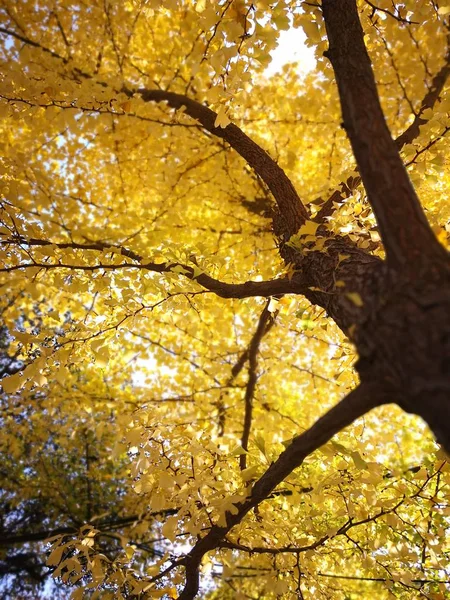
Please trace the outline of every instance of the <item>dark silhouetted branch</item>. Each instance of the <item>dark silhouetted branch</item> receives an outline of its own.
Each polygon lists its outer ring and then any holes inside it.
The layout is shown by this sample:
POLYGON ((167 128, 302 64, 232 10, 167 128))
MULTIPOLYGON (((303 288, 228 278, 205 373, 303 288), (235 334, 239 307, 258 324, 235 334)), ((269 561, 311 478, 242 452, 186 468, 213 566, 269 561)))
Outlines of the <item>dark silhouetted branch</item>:
POLYGON ((309 429, 294 439, 290 446, 285 450, 254 485, 250 497, 235 506, 237 510, 234 514, 226 513, 226 526, 214 525, 204 537, 198 541, 184 559, 186 574, 185 587, 178 600, 192 600, 199 591, 199 569, 203 556, 208 552, 219 547, 221 543, 230 530, 241 521, 249 511, 257 506, 268 497, 277 485, 296 468, 302 464, 305 458, 328 441, 337 433, 376 406, 385 401, 383 392, 367 384, 362 384, 357 388, 349 393, 343 400, 322 417, 309 429))

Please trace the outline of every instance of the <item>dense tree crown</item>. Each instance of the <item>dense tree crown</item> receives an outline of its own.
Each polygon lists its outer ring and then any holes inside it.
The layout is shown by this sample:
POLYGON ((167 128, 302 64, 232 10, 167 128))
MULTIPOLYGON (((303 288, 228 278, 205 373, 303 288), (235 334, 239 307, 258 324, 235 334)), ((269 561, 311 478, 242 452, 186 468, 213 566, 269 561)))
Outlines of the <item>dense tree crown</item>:
POLYGON ((317 2, 282 0, 2 0, 0 7, 0 103, 2 155, 0 161, 1 402, 0 589, 10 598, 90 598, 331 599, 445 599, 450 593, 450 462, 450 378, 449 145, 450 3, 427 0, 324 0, 317 2), (301 75, 295 63, 269 78, 265 73, 281 33, 291 28, 304 32, 317 61, 313 72, 301 75))

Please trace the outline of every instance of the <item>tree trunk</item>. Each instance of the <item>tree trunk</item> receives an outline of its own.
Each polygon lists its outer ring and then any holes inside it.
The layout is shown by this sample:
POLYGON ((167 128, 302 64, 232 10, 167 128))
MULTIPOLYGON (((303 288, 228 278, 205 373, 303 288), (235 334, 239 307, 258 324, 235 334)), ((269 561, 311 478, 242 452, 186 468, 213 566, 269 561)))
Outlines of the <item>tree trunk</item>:
MULTIPOLYGON (((356 367, 363 383, 378 383, 405 411, 416 413, 426 420, 441 444, 450 452, 450 259, 433 234, 401 160, 397 147, 388 130, 380 104, 369 57, 364 42, 355 0, 323 0, 322 7, 330 46, 327 54, 333 65, 339 90, 344 122, 370 203, 375 213, 387 256, 386 262, 378 269, 374 286, 372 272, 348 274, 348 284, 356 287, 364 303, 355 319, 351 337, 355 343, 360 357, 356 367)), ((341 313, 330 304, 330 315, 340 325, 341 313)))

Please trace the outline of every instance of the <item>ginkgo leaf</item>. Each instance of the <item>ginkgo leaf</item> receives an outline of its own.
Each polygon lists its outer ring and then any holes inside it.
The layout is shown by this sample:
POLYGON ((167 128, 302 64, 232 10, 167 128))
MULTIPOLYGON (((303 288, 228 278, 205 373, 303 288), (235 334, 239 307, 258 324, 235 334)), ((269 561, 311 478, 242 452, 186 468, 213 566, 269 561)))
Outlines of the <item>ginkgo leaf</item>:
POLYGON ((248 453, 249 452, 241 447, 243 446, 237 446, 230 452, 230 456, 239 456, 244 455, 248 453))
POLYGON ((259 470, 259 469, 258 465, 254 465, 243 470, 241 474, 242 478, 244 482, 248 482, 249 480, 253 479, 259 470))
POLYGON ((228 126, 230 122, 230 120, 227 115, 226 108, 223 106, 221 106, 218 112, 214 123, 214 127, 217 127, 224 128, 228 126))
POLYGON ((351 451, 351 456, 354 462, 357 469, 359 469, 366 470, 368 467, 366 462, 357 451, 353 451, 352 453, 351 451))
POLYGON ((319 223, 312 221, 309 220, 305 222, 305 223, 300 229, 298 233, 298 235, 302 236, 303 235, 315 235, 316 232, 319 226, 319 223))
POLYGON ((21 373, 16 373, 16 374, 3 378, 0 383, 3 389, 6 393, 12 394, 17 392, 24 385, 26 381, 21 373))
POLYGON ((65 549, 65 545, 63 544, 62 544, 53 549, 47 559, 47 565, 51 566, 55 566, 59 565, 60 562, 65 549))
POLYGON ((174 542, 176 538, 176 534, 178 523, 178 518, 175 516, 171 517, 168 517, 162 528, 162 534, 168 539, 172 542, 174 542))

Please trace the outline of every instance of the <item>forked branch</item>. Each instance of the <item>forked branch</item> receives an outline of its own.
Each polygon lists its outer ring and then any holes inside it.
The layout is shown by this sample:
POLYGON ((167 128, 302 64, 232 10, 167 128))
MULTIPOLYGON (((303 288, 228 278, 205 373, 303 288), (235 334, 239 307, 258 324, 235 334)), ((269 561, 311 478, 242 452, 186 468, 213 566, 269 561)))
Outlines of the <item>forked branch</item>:
POLYGON ((331 439, 334 435, 349 425, 355 420, 383 402, 384 393, 371 385, 363 383, 349 394, 339 403, 318 420, 312 427, 294 439, 290 446, 285 450, 254 485, 250 496, 239 504, 235 505, 237 510, 236 514, 226 513, 226 526, 214 525, 204 537, 198 541, 184 559, 186 574, 185 587, 178 600, 192 600, 199 591, 199 568, 203 557, 207 552, 219 548, 229 531, 243 519, 248 512, 269 497, 274 488, 296 468, 302 464, 305 458, 331 439))
MULTIPOLYGON (((252 420, 254 394, 257 382, 257 359, 261 342, 265 333, 267 332, 269 323, 273 321, 272 313, 269 311, 270 299, 261 313, 256 330, 251 340, 248 351, 248 360, 249 364, 248 371, 248 379, 245 392, 244 401, 244 417, 243 430, 241 438, 241 445, 243 450, 247 451, 251 428, 252 420)), ((240 457, 240 469, 245 469, 247 465, 247 455, 243 453, 240 457)))
POLYGON ((360 173, 379 226, 380 234, 386 250, 388 262, 400 269, 415 268, 426 259, 444 256, 444 251, 434 236, 400 157, 397 146, 388 129, 380 103, 370 60, 363 39, 364 34, 359 19, 355 0, 342 0, 338 3, 332 0, 323 0, 322 7, 329 43, 327 54, 333 66, 338 86, 343 118, 343 124, 348 134, 360 173))
MULTIPOLYGON (((448 40, 444 64, 432 79, 431 84, 429 89, 423 98, 412 122, 395 140, 399 152, 406 145, 412 143, 419 135, 420 131, 420 127, 427 123, 428 119, 424 119, 423 115, 427 109, 432 109, 438 101, 445 85, 450 75, 450 40, 448 40)), ((334 190, 323 204, 313 220, 319 223, 323 223, 325 219, 333 214, 335 205, 341 204, 347 198, 352 195, 353 191, 361 182, 361 178, 352 176, 339 184, 338 188, 334 190)), ((320 200, 320 198, 315 201, 316 205, 320 200)))

